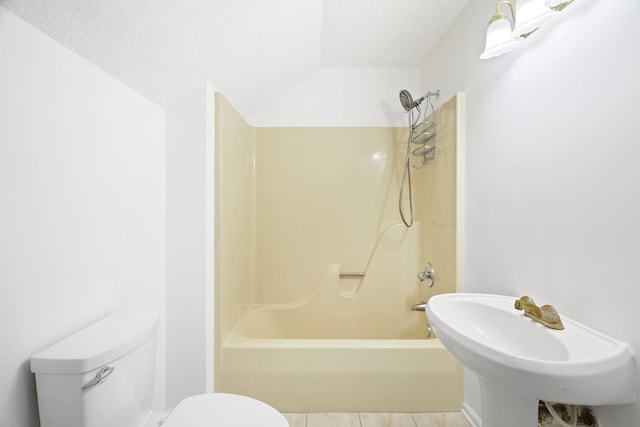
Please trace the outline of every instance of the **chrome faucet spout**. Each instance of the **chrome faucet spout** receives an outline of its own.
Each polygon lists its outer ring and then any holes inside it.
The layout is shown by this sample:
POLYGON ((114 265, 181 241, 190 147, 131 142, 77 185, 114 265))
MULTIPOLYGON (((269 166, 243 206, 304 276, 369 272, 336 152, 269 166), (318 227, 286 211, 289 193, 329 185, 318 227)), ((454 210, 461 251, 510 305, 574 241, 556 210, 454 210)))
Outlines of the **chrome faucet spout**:
POLYGON ((422 303, 415 304, 411 306, 410 310, 413 311, 423 311, 423 313, 426 309, 426 302, 424 301, 420 302, 422 303))
POLYGON ((559 330, 564 329, 564 326, 556 308, 550 305, 544 305, 539 308, 529 296, 523 296, 515 301, 515 308, 519 310, 523 310, 525 315, 535 321, 547 327, 559 330))

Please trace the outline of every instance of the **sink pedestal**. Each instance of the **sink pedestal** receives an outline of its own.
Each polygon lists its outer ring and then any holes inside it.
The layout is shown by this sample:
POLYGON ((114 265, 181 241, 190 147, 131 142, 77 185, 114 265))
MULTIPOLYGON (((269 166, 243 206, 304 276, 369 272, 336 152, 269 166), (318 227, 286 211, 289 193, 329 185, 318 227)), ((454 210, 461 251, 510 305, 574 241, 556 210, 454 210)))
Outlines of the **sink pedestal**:
POLYGON ((478 376, 480 384, 482 401, 482 425, 488 427, 538 427, 538 400, 523 396, 516 390, 478 376))

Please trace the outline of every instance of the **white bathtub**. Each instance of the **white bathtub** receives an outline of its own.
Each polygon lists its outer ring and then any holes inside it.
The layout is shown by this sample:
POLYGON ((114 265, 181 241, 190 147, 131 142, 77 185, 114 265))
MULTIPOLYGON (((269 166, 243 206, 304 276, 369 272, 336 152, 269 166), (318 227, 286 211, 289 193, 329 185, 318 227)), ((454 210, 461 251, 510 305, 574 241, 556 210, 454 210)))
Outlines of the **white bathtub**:
POLYGON ((349 322, 342 318, 327 315, 322 322, 323 327, 309 328, 309 320, 304 310, 279 307, 261 307, 248 310, 222 347, 216 384, 221 391, 243 394, 265 401, 283 412, 422 412, 459 410, 462 398, 462 383, 461 366, 436 338, 426 338, 423 321, 424 313, 413 312, 409 314, 420 327, 408 327, 394 334, 392 328, 384 328, 390 323, 377 321, 374 313, 370 322, 349 322), (367 339, 356 339, 352 336, 363 336, 367 339), (303 323, 305 328, 296 328, 303 323))

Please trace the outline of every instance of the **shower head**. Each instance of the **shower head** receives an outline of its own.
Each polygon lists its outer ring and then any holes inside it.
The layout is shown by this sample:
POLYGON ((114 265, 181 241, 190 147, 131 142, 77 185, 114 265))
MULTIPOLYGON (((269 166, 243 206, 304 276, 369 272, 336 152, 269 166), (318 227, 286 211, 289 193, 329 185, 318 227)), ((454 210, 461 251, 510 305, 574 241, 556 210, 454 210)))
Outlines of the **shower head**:
POLYGON ((439 90, 435 92, 428 92, 421 97, 414 101, 412 97, 408 90, 404 89, 400 91, 399 96, 401 104, 407 112, 416 107, 426 98, 430 96, 434 96, 439 97, 439 90))
POLYGON ((415 103, 414 103, 413 99, 409 91, 404 89, 400 91, 399 96, 401 104, 405 110, 405 111, 408 111, 419 104, 415 103))

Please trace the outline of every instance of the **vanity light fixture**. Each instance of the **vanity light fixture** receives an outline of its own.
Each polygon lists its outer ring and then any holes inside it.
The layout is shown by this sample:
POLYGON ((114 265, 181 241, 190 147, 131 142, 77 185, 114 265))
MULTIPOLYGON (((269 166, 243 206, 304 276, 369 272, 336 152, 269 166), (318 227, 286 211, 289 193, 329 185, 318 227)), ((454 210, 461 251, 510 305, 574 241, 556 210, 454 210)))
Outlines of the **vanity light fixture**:
POLYGON ((519 35, 530 33, 538 28, 550 19, 554 17, 558 12, 553 10, 546 5, 544 0, 518 0, 516 6, 514 30, 514 34, 519 35))
POLYGON ((499 10, 502 5, 507 5, 510 10, 512 19, 516 20, 512 3, 507 0, 500 0, 496 5, 496 10, 489 22, 489 26, 486 33, 486 40, 485 49, 479 58, 487 59, 504 54, 518 47, 521 41, 513 36, 511 24, 504 13, 499 10))
POLYGON ((500 0, 496 5, 496 11, 489 22, 489 26, 487 30, 485 49, 479 58, 487 59, 504 54, 516 48, 526 38, 574 1, 572 0, 516 0, 515 4, 508 0, 500 0), (513 23, 513 30, 507 15, 500 11, 502 5, 508 5, 513 23))
POLYGON ((556 11, 561 11, 574 1, 572 0, 546 0, 546 6, 556 11))

